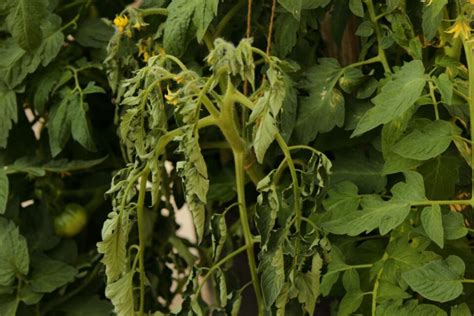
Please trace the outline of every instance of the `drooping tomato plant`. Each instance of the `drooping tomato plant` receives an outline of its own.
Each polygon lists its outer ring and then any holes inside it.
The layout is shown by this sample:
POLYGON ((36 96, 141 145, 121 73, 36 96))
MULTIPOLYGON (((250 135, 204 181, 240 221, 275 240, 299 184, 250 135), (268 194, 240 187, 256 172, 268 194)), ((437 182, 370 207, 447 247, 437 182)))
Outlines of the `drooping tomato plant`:
POLYGON ((438 315, 470 315, 473 305, 472 203, 473 183, 472 122, 474 86, 473 43, 470 24, 474 10, 473 1, 336 0, 262 1, 179 0, 101 1, 16 0, 0 5, 0 110, 3 122, 0 126, 0 189, 0 315, 159 315, 168 314, 191 315, 414 315, 432 313, 438 315), (181 235, 178 216, 188 209, 193 219, 195 239, 181 235))

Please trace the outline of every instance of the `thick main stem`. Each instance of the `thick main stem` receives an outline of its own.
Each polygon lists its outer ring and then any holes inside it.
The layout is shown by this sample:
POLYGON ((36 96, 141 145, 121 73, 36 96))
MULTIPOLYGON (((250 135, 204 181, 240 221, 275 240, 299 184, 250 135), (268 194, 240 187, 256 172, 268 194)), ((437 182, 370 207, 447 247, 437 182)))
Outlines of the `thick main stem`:
POLYGON ((236 183, 239 207, 239 212, 244 240, 247 247, 247 257, 253 285, 257 301, 258 309, 258 315, 264 315, 262 296, 261 298, 261 291, 258 279, 256 261, 255 261, 252 236, 246 209, 245 192, 244 153, 242 152, 234 151, 235 173, 236 179, 236 183))
POLYGON ((247 258, 258 307, 258 315, 264 315, 264 307, 257 272, 257 267, 254 254, 252 234, 251 235, 249 220, 247 214, 245 194, 245 171, 244 167, 245 153, 245 144, 238 131, 234 117, 235 93, 236 90, 229 79, 228 81, 226 91, 221 108, 221 112, 218 121, 218 125, 221 131, 224 135, 228 143, 231 145, 234 158, 235 169, 236 185, 239 207, 239 213, 242 231, 247 249, 247 258))

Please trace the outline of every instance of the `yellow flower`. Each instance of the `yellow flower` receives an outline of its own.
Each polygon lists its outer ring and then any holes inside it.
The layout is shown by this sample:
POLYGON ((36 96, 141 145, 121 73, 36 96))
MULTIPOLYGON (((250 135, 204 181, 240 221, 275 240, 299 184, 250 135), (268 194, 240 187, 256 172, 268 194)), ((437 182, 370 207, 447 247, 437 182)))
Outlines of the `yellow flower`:
POLYGON ((184 75, 178 75, 175 77, 175 81, 179 84, 183 83, 185 80, 185 79, 184 75))
POLYGON ((471 5, 474 5, 474 0, 471 0, 469 1, 471 5))
POLYGON ((120 33, 123 33, 125 28, 128 24, 129 20, 127 16, 116 16, 114 20, 114 23, 120 33))
POLYGON ((453 26, 452 26, 447 30, 445 31, 448 33, 453 34, 453 37, 456 38, 460 36, 465 40, 469 39, 471 34, 471 29, 468 22, 461 18, 462 19, 457 19, 453 26))
POLYGON ((148 25, 147 24, 142 23, 138 21, 134 23, 132 27, 138 30, 139 32, 144 26, 148 25))
POLYGON ((165 95, 165 99, 171 104, 175 106, 178 104, 177 95, 179 94, 176 92, 172 92, 169 88, 169 86, 167 86, 167 92, 169 92, 165 95))

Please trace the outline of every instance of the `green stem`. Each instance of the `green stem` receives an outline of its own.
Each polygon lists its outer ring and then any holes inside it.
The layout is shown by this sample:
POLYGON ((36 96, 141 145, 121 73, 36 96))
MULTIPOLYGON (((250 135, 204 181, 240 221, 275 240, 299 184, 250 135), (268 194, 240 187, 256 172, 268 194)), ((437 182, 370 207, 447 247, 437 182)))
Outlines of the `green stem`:
POLYGON ((412 207, 413 206, 421 206, 440 205, 453 205, 457 204, 464 205, 472 205, 474 200, 428 200, 426 201, 414 202, 410 203, 412 207))
POLYGON ((352 68, 361 66, 374 63, 381 62, 381 59, 379 55, 374 57, 373 57, 369 59, 365 60, 350 64, 343 68, 352 68))
MULTIPOLYGON (((468 101, 470 117, 470 127, 471 141, 474 141, 474 61, 472 41, 463 41, 464 48, 467 62, 469 78, 469 97, 468 101)), ((471 200, 474 196, 474 150, 471 150, 471 200)))
POLYGON ((144 206, 146 190, 146 186, 148 178, 149 170, 147 167, 141 175, 140 183, 138 200, 137 207, 137 220, 138 224, 139 246, 139 263, 140 285, 140 289, 139 312, 139 316, 143 316, 144 309, 145 295, 145 278, 144 257, 145 247, 144 224, 144 206))
POLYGON ((215 118, 217 119, 219 117, 220 113, 218 109, 217 108, 209 98, 207 95, 203 94, 200 98, 203 104, 211 115, 215 118))
MULTIPOLYGON (((376 316, 377 299, 379 286, 380 286, 380 279, 383 272, 383 265, 378 272, 374 283, 372 299, 372 305, 371 303, 372 311, 372 316, 376 316)), ((387 252, 385 252, 382 258, 382 261, 385 261, 389 256, 387 252)))
POLYGON ((74 18, 60 28, 59 31, 62 32, 68 28, 69 27, 73 25, 74 26, 74 30, 77 26, 77 21, 80 17, 80 14, 77 14, 74 18))
POLYGON ((378 48, 378 57, 386 73, 391 73, 391 70, 387 60, 386 55, 384 50, 381 46, 382 39, 382 35, 379 24, 377 22, 377 18, 372 0, 364 0, 368 9, 369 17, 372 22, 373 23, 376 35, 378 48))
POLYGON ((241 225, 246 247, 249 267, 252 281, 256 297, 258 308, 258 316, 264 315, 264 307, 261 294, 261 291, 258 279, 256 262, 254 255, 252 234, 251 234, 249 222, 247 215, 245 195, 245 185, 244 162, 244 153, 239 151, 233 150, 234 154, 235 167, 236 185, 238 198, 240 219, 241 225))
POLYGON ((226 92, 222 102, 222 106, 218 124, 222 132, 234 151, 241 152, 245 152, 245 144, 239 134, 235 123, 234 112, 234 97, 236 89, 234 87, 229 78, 227 85, 226 92))
POLYGON ((434 91, 434 86, 432 82, 430 80, 429 83, 429 93, 433 103, 435 114, 436 121, 437 120, 439 120, 439 116, 438 103, 435 96, 434 91))
POLYGON ((201 282, 198 287, 198 288, 194 294, 199 295, 201 291, 207 280, 212 274, 214 272, 221 266, 230 260, 234 257, 248 249, 248 245, 244 245, 230 253, 220 260, 210 268, 201 280, 201 282))
POLYGON ((474 279, 464 279, 463 278, 462 283, 469 283, 474 284, 474 279))
POLYGON ((291 156, 290 150, 283 138, 278 132, 275 137, 275 138, 286 159, 292 180, 293 184, 294 202, 294 209, 296 221, 295 223, 297 232, 301 231, 300 230, 302 214, 301 211, 300 198, 300 192, 299 183, 297 178, 296 169, 293 160, 291 156))
MULTIPOLYGON (((161 136, 158 141, 156 149, 157 153, 159 154, 163 153, 164 150, 167 145, 176 137, 182 135, 184 128, 177 128, 161 136)), ((202 118, 198 121, 197 126, 198 129, 207 127, 212 125, 216 125, 217 121, 211 116, 207 116, 207 117, 202 118)))

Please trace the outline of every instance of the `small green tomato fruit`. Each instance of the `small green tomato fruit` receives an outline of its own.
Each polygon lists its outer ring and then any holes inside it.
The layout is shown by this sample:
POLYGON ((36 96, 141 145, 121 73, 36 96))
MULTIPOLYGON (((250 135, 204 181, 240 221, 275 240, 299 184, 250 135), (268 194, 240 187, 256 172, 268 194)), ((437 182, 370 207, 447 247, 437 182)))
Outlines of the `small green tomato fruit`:
POLYGON ((64 212, 63 212, 54 218, 54 225, 56 234, 63 237, 73 237, 80 233, 83 230, 87 223, 87 213, 83 206, 78 204, 72 203, 66 205, 64 212))

